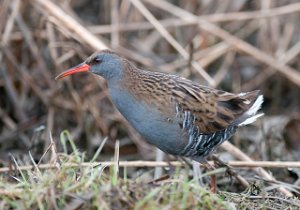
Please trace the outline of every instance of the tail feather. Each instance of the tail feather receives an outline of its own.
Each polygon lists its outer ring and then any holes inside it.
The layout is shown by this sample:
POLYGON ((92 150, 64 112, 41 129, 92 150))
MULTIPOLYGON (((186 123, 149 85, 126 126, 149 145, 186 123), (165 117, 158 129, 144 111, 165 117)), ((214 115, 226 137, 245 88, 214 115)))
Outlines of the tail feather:
POLYGON ((250 124, 256 121, 256 119, 264 115, 265 114, 261 113, 257 114, 258 110, 260 109, 263 102, 263 96, 261 95, 260 94, 252 105, 239 119, 237 125, 239 126, 243 126, 249 124, 250 124))

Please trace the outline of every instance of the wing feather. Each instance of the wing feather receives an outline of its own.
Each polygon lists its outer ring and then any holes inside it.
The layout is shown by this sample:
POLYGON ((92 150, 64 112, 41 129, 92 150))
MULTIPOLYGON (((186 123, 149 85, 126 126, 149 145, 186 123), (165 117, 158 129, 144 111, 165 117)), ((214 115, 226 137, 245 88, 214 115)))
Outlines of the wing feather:
POLYGON ((194 125, 198 127, 199 132, 206 134, 215 132, 226 129, 230 125, 235 124, 251 107, 259 95, 259 91, 255 91, 241 94, 235 94, 210 88, 194 84, 188 83, 184 80, 176 80, 176 88, 172 90, 178 98, 173 98, 172 101, 175 101, 180 108, 182 114, 176 115, 182 120, 184 120, 184 112, 190 112, 193 117, 194 125))

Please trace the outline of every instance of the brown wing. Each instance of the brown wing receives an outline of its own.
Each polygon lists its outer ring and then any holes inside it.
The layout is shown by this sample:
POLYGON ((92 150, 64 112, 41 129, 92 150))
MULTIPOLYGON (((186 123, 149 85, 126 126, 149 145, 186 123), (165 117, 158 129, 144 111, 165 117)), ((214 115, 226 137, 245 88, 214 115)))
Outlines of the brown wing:
MULTIPOLYGON (((184 80, 176 81, 176 87, 172 90, 173 96, 173 100, 179 105, 181 113, 190 112, 194 118, 194 124, 198 126, 200 133, 212 133, 224 129, 230 125, 238 121, 248 109, 252 106, 256 99, 259 95, 259 91, 255 91, 242 94, 234 94, 202 86, 197 85, 184 80)), ((183 113, 180 117, 180 119, 184 117, 183 113)))
POLYGON ((178 123, 182 123, 184 119, 184 115, 187 111, 193 116, 194 120, 193 124, 198 126, 200 133, 212 133, 226 128, 231 124, 236 122, 252 105, 255 101, 259 94, 259 91, 250 92, 243 95, 234 94, 198 85, 190 81, 174 75, 169 75, 156 72, 141 71, 135 71, 135 74, 131 74, 125 81, 128 81, 122 85, 132 91, 134 96, 137 100, 141 100, 145 102, 150 106, 155 106, 167 116, 177 116, 178 123), (175 113, 175 106, 177 110, 175 113), (128 80, 132 80, 129 83, 128 80))

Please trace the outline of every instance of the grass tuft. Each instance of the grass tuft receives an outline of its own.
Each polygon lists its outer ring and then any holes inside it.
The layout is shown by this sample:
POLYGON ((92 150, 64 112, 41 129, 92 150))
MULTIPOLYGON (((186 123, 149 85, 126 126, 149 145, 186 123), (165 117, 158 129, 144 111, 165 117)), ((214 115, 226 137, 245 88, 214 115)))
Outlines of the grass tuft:
POLYGON ((94 156, 87 166, 82 164, 86 162, 84 153, 80 153, 67 131, 64 131, 61 136, 61 142, 63 146, 63 153, 56 153, 56 149, 45 151, 55 153, 48 168, 37 168, 40 166, 35 163, 33 157, 29 154, 34 166, 32 169, 20 170, 20 164, 13 156, 12 159, 15 165, 15 170, 0 174, 0 203, 1 209, 103 209, 183 209, 205 209, 209 210, 220 209, 265 209, 294 209, 300 206, 299 201, 292 198, 288 199, 268 195, 262 196, 260 192, 251 190, 248 191, 243 194, 226 192, 221 192, 217 194, 213 194, 206 188, 201 186, 194 180, 189 178, 189 170, 177 167, 173 173, 167 178, 155 180, 148 180, 135 178, 131 175, 127 174, 127 167, 119 168, 119 143, 117 142, 115 148, 115 154, 113 158, 114 164, 93 164, 100 155, 101 151, 106 140, 100 145, 94 156), (72 154, 67 154, 67 144, 70 144, 72 154))
MULTIPOLYGON (((163 207, 170 209, 186 209, 190 208, 213 209, 228 209, 227 202, 219 198, 217 194, 212 194, 207 190, 197 185, 194 181, 190 181, 187 174, 183 177, 178 168, 171 179, 160 182, 153 183, 134 179, 128 176, 126 168, 121 171, 118 165, 119 157, 119 147, 116 143, 114 161, 117 163, 109 166, 103 164, 96 166, 82 167, 81 165, 85 158, 84 153, 80 153, 67 131, 64 131, 61 136, 61 141, 64 152, 55 155, 59 160, 52 164, 60 163, 58 167, 51 167, 44 169, 38 169, 38 165, 31 170, 18 170, 19 164, 13 157, 18 173, 13 176, 9 173, 0 175, 0 206, 4 209, 59 209, 63 208, 70 209, 157 209, 163 207), (72 153, 67 155, 67 143, 69 143, 72 149, 72 153), (70 163, 78 165, 73 167, 68 166, 70 163)), ((100 145, 99 149, 92 159, 91 164, 99 156, 103 145, 100 145)))

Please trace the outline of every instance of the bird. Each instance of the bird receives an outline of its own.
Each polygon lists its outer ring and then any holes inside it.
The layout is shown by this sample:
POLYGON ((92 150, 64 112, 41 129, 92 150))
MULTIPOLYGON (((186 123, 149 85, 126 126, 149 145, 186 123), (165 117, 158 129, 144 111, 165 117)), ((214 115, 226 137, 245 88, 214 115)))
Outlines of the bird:
POLYGON ((237 94, 224 91, 201 85, 189 80, 176 75, 140 69, 132 62, 116 52, 106 49, 94 53, 83 62, 76 66, 59 74, 55 79, 57 80, 67 76, 82 72, 89 72, 102 77, 106 80, 109 94, 113 103, 119 111, 139 134, 149 143, 157 147, 166 153, 179 157, 188 158, 201 163, 207 163, 206 158, 222 143, 232 137, 239 127, 253 123, 257 118, 261 117, 264 113, 258 113, 263 102, 263 96, 259 90, 248 92, 237 93, 237 94))

